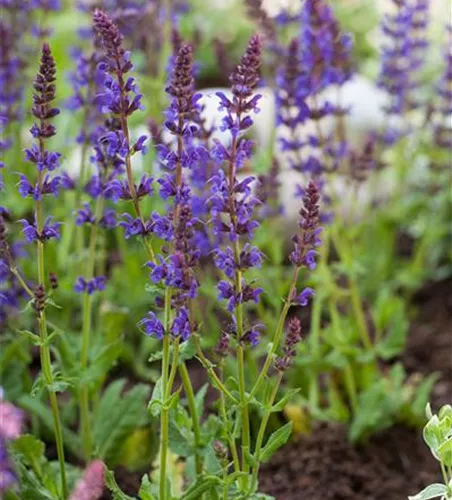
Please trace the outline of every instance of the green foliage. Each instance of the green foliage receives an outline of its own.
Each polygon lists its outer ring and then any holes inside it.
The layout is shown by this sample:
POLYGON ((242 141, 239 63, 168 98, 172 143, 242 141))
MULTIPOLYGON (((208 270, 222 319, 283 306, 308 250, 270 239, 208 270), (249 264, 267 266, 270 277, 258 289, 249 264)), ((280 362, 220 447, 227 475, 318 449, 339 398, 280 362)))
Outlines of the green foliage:
POLYGON ((439 498, 442 500, 452 500, 452 406, 448 405, 444 405, 437 414, 433 414, 428 403, 426 409, 428 421, 424 428, 423 433, 424 440, 429 447, 433 455, 440 463, 444 484, 437 483, 429 485, 418 494, 413 496, 408 496, 409 500, 427 500, 435 498, 439 498))
POLYGON ((261 462, 267 462, 276 451, 287 442, 291 434, 292 430, 292 422, 289 422, 277 430, 273 433, 272 433, 264 447, 261 454, 261 462))
POLYGON ((126 381, 123 379, 119 379, 108 386, 105 390, 93 415, 93 434, 98 456, 105 460, 107 464, 115 464, 119 458, 124 440, 132 433, 135 428, 146 425, 147 422, 145 408, 146 408, 146 401, 149 396, 149 391, 147 386, 143 384, 139 384, 128 390, 124 388, 126 381))

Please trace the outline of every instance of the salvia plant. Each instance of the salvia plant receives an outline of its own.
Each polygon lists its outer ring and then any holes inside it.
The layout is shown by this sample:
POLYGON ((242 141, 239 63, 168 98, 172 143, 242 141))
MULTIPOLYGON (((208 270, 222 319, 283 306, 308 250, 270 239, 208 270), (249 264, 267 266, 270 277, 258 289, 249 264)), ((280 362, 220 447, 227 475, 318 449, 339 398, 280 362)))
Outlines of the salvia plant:
POLYGON ((428 405, 426 410, 428 421, 424 428, 423 433, 424 441, 429 447, 436 460, 440 462, 441 471, 444 483, 436 483, 428 486, 416 495, 408 496, 409 500, 424 500, 436 498, 443 500, 449 500, 452 496, 452 481, 451 470, 452 462, 451 445, 452 435, 451 431, 452 427, 452 409, 450 405, 444 405, 436 415, 432 413, 430 405, 428 405))
MULTIPOLYGON (((143 473, 137 497, 143 500, 266 499, 258 487, 261 468, 297 429, 315 433, 318 420, 346 424, 350 441, 365 443, 372 435, 397 423, 412 426, 425 425, 424 409, 438 375, 407 374, 402 363, 411 316, 410 299, 424 282, 450 276, 450 193, 447 189, 452 88, 450 27, 446 27, 445 53, 437 67, 434 88, 428 84, 429 11, 428 0, 392 0, 390 12, 381 20, 378 76, 373 89, 386 102, 380 111, 383 118, 356 141, 347 89, 359 75, 353 36, 344 27, 326 0, 305 0, 297 11, 283 10, 272 16, 260 0, 244 1, 244 27, 233 46, 186 25, 200 14, 190 2, 80 1, 72 11, 63 1, 1 1, 0 94, 1 159, 0 256, 1 393, 0 398, 0 493, 7 499, 99 500, 108 487, 114 499, 129 500, 116 471, 120 466, 143 473), (218 62, 229 83, 205 93, 200 82, 208 72, 207 58, 218 62), (67 33, 57 25, 69 11, 81 22, 67 55, 60 53, 67 33), (409 254, 398 251, 402 236, 412 242, 409 254), (258 133, 261 122, 266 122, 268 141, 258 133), (207 113, 214 101, 214 121, 207 113)), ((428 409, 424 438, 441 465, 444 483, 431 485, 412 499, 451 498, 451 416, 448 404, 434 416, 428 409)))

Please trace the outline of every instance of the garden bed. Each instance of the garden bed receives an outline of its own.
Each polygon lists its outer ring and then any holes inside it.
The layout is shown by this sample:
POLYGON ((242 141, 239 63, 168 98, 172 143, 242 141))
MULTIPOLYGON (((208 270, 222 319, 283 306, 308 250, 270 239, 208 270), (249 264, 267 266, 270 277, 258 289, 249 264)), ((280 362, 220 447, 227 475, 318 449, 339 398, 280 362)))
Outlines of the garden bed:
MULTIPOLYGON (((440 480, 438 465, 431 455, 418 431, 399 426, 390 429, 371 439, 366 447, 354 448, 347 440, 345 427, 332 425, 322 425, 310 436, 300 438, 279 451, 261 472, 262 490, 279 498, 287 500, 385 500, 405 500, 408 494, 414 494, 426 485, 440 480)), ((426 373, 438 372, 440 377, 433 390, 431 398, 433 407, 438 408, 449 401, 452 393, 452 281, 448 281, 427 285, 414 297, 414 304, 418 310, 412 321, 406 354, 402 360, 409 373, 426 373)))

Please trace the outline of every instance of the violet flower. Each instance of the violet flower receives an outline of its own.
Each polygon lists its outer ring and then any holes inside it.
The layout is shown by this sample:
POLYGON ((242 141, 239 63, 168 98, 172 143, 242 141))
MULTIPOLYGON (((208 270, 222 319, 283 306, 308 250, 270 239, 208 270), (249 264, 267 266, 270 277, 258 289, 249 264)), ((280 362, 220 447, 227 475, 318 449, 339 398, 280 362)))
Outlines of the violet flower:
POLYGON ((116 202, 121 200, 132 200, 139 223, 133 221, 134 227, 130 228, 131 216, 127 216, 120 224, 126 228, 126 237, 133 235, 147 236, 148 232, 146 228, 147 224, 141 214, 140 203, 141 198, 152 195, 152 179, 144 173, 138 185, 134 184, 130 161, 131 156, 137 152, 145 153, 146 136, 140 136, 134 143, 130 142, 127 120, 136 111, 143 108, 141 101, 142 96, 134 78, 128 75, 133 68, 130 58, 130 53, 125 51, 123 47, 123 36, 120 32, 118 27, 106 13, 96 9, 93 15, 94 27, 105 53, 105 58, 97 65, 97 81, 100 87, 100 91, 96 96, 94 101, 100 108, 102 112, 111 116, 109 130, 98 138, 99 143, 96 149, 96 162, 103 162, 105 157, 115 158, 115 174, 103 179, 96 179, 99 183, 93 182, 92 190, 116 202), (127 175, 127 183, 115 178, 125 170, 127 175))
POLYGON ((83 276, 79 276, 76 280, 74 287, 74 291, 78 293, 86 293, 91 296, 95 291, 104 291, 106 286, 106 276, 97 276, 87 281, 83 276))
POLYGON ((296 348, 297 344, 301 341, 301 324, 300 320, 296 317, 292 317, 289 321, 288 331, 285 338, 283 346, 283 355, 276 359, 274 365, 277 370, 282 372, 288 369, 291 365, 296 355, 296 348))
MULTIPOLYGON (((318 185, 311 181, 305 191, 303 199, 303 206, 300 211, 300 220, 299 225, 301 229, 300 233, 293 236, 294 249, 290 255, 290 259, 295 268, 307 267, 312 270, 316 268, 316 260, 317 252, 314 250, 321 245, 320 234, 322 229, 319 225, 319 220, 320 212, 319 205, 320 193, 318 185)), ((298 294, 295 290, 291 301, 304 307, 308 304, 309 300, 315 293, 312 288, 307 287, 298 294)))
POLYGON ((11 271, 12 266, 17 268, 17 260, 25 255, 23 251, 21 242, 10 245, 7 240, 7 231, 4 216, 6 214, 0 212, 0 328, 5 328, 10 318, 17 316, 21 308, 21 301, 27 297, 25 291, 15 275, 11 271))
MULTIPOLYGON (((34 83, 34 88, 32 114, 39 122, 34 124, 30 130, 31 134, 38 141, 25 151, 27 160, 36 165, 37 173, 37 183, 31 182, 25 175, 21 175, 18 190, 23 197, 31 197, 38 203, 46 195, 58 196, 61 180, 60 176, 52 176, 48 173, 56 170, 59 166, 60 153, 49 151, 46 147, 46 141, 55 135, 55 128, 50 120, 59 114, 59 109, 52 106, 52 102, 55 98, 55 63, 48 44, 44 44, 42 48, 42 54, 40 67, 34 83)), ((25 220, 21 220, 25 237, 28 242, 38 241, 45 242, 52 238, 58 239, 60 235, 59 230, 61 223, 52 224, 49 216, 42 224, 40 230, 35 220, 32 224, 25 220)))
MULTIPOLYGON (((217 286, 219 299, 227 300, 227 309, 234 317, 242 304, 251 301, 258 302, 262 289, 254 287, 252 282, 247 282, 243 275, 250 268, 260 265, 262 258, 260 251, 249 243, 255 229, 259 224, 253 217, 255 208, 260 202, 252 193, 251 185, 254 177, 247 177, 240 181, 237 177, 237 171, 251 155, 251 142, 242 136, 253 123, 250 113, 257 113, 260 94, 254 95, 254 90, 259 80, 259 71, 261 51, 261 44, 259 38, 255 36, 250 41, 245 53, 236 69, 230 76, 233 98, 229 99, 226 95, 220 92, 216 94, 220 99, 220 110, 225 110, 222 127, 230 132, 231 142, 228 148, 217 142, 211 152, 212 156, 220 165, 224 162, 228 163, 229 170, 227 175, 221 167, 210 181, 212 194, 207 203, 210 209, 213 234, 223 233, 229 237, 231 245, 214 251, 214 262, 219 269, 224 272, 228 280, 221 280, 217 286), (240 239, 247 241, 242 251, 238 248, 240 239)), ((245 333, 241 332, 239 341, 254 344, 258 337, 256 328, 245 333)), ((236 317, 233 321, 237 324, 236 317)), ((244 325, 239 325, 240 330, 244 325)))
MULTIPOLYGON (((188 183, 189 173, 196 163, 208 155, 203 146, 194 142, 199 129, 194 120, 199 112, 198 102, 200 95, 195 93, 194 85, 192 47, 183 43, 173 63, 172 73, 166 89, 171 98, 170 106, 166 112, 165 128, 175 137, 176 149, 171 151, 165 144, 158 145, 157 154, 159 159, 167 171, 157 182, 160 186, 159 192, 162 199, 169 204, 167 215, 152 214, 150 229, 156 236, 170 242, 169 248, 153 262, 147 264, 151 269, 150 277, 152 281, 171 288, 173 305, 176 309, 174 319, 170 327, 170 333, 183 341, 189 339, 194 325, 189 313, 189 302, 197 296, 199 286, 194 274, 194 268, 199 261, 200 251, 195 242, 196 226, 201 223, 193 214, 192 192, 188 183)), ((158 322, 156 331, 152 330, 156 326, 151 326, 151 334, 161 338, 162 332, 158 322)), ((149 317, 141 321, 141 325, 150 325, 149 317)), ((152 321, 158 321, 152 313, 148 313, 152 321)))
POLYGON ((452 24, 446 26, 445 33, 446 37, 444 56, 444 71, 437 86, 437 92, 438 96, 436 104, 434 107, 436 114, 434 121, 434 141, 437 147, 449 153, 452 146, 452 123, 451 123, 452 109, 452 24))
POLYGON ((23 95, 23 87, 20 80, 23 63, 16 50, 16 46, 14 38, 13 26, 8 24, 2 19, 0 22, 0 36, 2 41, 0 49, 0 153, 2 157, 0 162, 0 166, 3 167, 4 152, 12 147, 12 138, 8 136, 10 132, 8 129, 13 123, 21 118, 21 102, 23 95))
MULTIPOLYGON (((384 109, 390 118, 402 115, 418 107, 420 103, 415 99, 413 94, 419 86, 419 72, 422 68, 425 58, 428 45, 426 38, 429 4, 429 0, 411 0, 405 1, 393 0, 394 14, 386 14, 382 22, 382 31, 386 38, 386 44, 382 47, 380 77, 379 75, 378 85, 387 92, 391 103, 384 109)), ((392 144, 407 131, 401 129, 390 123, 381 139, 387 144, 392 144)))

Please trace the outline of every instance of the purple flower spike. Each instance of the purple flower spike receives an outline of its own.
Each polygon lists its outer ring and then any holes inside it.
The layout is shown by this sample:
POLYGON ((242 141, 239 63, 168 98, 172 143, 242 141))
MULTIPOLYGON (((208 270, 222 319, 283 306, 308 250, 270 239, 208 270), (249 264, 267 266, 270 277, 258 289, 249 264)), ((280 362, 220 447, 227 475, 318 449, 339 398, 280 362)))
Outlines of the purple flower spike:
POLYGON ((303 307, 307 306, 310 299, 314 296, 315 296, 315 291, 311 288, 307 287, 296 297, 294 299, 294 303, 298 304, 303 307))
MULTIPOLYGON (((426 51, 428 47, 427 34, 429 15, 429 0, 415 0, 408 2, 397 0, 393 0, 394 8, 394 14, 386 14, 382 22, 382 31, 386 38, 386 44, 382 47, 381 62, 381 68, 378 82, 379 86, 387 92, 390 97, 390 104, 384 109, 389 116, 402 115, 418 107, 422 104, 413 96, 420 83, 420 72, 426 59, 426 51)), ((402 130, 389 123, 387 129, 381 139, 387 144, 392 144, 408 131, 402 130)))
POLYGON ((91 296, 95 291, 101 291, 105 290, 106 284, 106 278, 103 276, 98 276, 88 280, 81 276, 79 276, 76 280, 74 287, 74 291, 78 293, 86 293, 91 296))
POLYGON ((180 337, 182 341, 186 341, 190 337, 191 333, 191 329, 188 311, 184 306, 178 312, 178 314, 174 320, 171 327, 171 334, 175 337, 180 337))
POLYGON ((256 347, 259 343, 261 333, 260 335, 259 329, 263 328, 263 324, 259 324, 255 325, 250 329, 244 333, 240 340, 243 344, 248 344, 252 346, 252 347, 256 347))
POLYGON ((23 232, 27 241, 30 242, 38 241, 45 242, 53 238, 56 239, 60 239, 60 234, 59 230, 62 223, 57 223, 51 224, 51 217, 48 217, 45 221, 42 230, 38 233, 35 222, 31 224, 25 219, 21 219, 19 222, 21 222, 23 226, 23 232))
POLYGON ((84 203, 84 209, 81 209, 77 211, 77 216, 75 221, 76 225, 80 226, 84 224, 92 224, 96 223, 94 215, 88 203, 84 203))
POLYGON ((301 340, 301 321, 296 317, 294 317, 289 320, 289 325, 288 332, 285 339, 283 347, 283 355, 276 359, 274 364, 275 368, 279 371, 284 371, 288 369, 291 365, 296 355, 296 349, 297 345, 301 340))
POLYGON ((141 320, 138 324, 143 330, 146 335, 153 336, 160 340, 163 338, 164 332, 164 327, 160 321, 153 312, 149 312, 146 317, 141 320))

